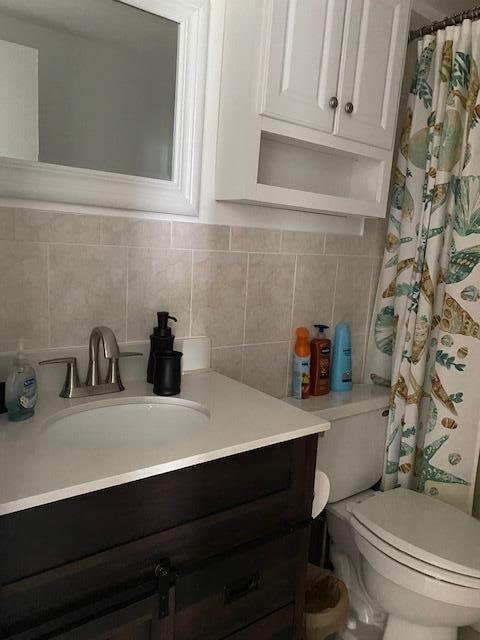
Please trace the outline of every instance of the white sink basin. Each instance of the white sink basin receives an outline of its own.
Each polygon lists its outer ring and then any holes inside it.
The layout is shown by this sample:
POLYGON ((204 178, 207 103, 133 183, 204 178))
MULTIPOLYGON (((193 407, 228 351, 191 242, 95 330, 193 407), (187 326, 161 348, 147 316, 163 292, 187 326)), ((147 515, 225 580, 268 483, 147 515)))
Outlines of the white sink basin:
POLYGON ((113 450, 158 447, 164 445, 169 441, 180 437, 207 425, 210 419, 209 411, 201 405, 193 402, 174 398, 120 398, 88 403, 56 414, 44 425, 49 438, 76 447, 113 450))

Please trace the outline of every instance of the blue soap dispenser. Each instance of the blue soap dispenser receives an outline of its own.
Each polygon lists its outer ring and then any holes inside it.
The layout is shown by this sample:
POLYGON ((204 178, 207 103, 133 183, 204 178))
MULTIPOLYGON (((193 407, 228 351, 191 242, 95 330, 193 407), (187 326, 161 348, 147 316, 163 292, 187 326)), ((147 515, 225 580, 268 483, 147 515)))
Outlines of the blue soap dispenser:
POLYGON ((330 379, 331 391, 351 391, 353 386, 352 379, 352 355, 350 330, 348 324, 344 323, 336 325, 334 339, 332 365, 330 379))

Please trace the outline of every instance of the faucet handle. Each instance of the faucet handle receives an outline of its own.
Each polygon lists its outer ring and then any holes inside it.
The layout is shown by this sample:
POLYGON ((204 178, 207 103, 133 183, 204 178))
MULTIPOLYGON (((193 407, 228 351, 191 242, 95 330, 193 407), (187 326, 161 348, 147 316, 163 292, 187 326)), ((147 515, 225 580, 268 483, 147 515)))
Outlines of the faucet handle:
POLYGON ((60 397, 69 398, 73 397, 73 390, 82 386, 80 382, 78 374, 77 359, 76 357, 63 357, 61 358, 48 359, 39 362, 38 365, 57 364, 67 364, 67 370, 64 385, 60 393, 60 397))
POLYGON ((107 374, 105 381, 106 384, 114 384, 118 385, 120 391, 124 389, 120 374, 119 365, 119 358, 124 357, 143 356, 143 353, 139 352, 119 352, 119 357, 114 357, 109 359, 109 362, 107 374))

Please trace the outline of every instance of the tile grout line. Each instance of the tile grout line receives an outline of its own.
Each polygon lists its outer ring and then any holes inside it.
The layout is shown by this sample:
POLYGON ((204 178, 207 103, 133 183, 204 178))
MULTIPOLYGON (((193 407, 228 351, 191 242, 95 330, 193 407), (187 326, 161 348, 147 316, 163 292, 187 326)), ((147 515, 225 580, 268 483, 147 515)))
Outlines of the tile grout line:
POLYGON ((335 316, 336 303, 337 291, 338 279, 340 264, 339 256, 336 256, 336 266, 334 283, 333 296, 333 301, 331 314, 330 321, 330 325, 333 329, 333 327, 335 316))
POLYGON ((191 256, 190 267, 191 271, 190 278, 190 298, 189 307, 190 305, 189 312, 189 336, 192 337, 193 325, 193 299, 194 277, 194 250, 191 250, 191 256))
MULTIPOLYGON (((248 347, 253 346, 253 347, 257 346, 270 345, 278 345, 289 344, 290 340, 276 340, 274 341, 264 341, 256 343, 243 343, 227 345, 217 345, 212 347, 212 350, 229 349, 240 348, 244 346, 248 347)), ((196 337, 195 335, 191 337, 196 337)))
POLYGON ((243 332, 242 345, 241 366, 241 370, 240 381, 243 382, 244 378, 245 349, 246 337, 246 323, 247 313, 248 291, 249 276, 250 266, 250 253, 247 253, 246 276, 245 286, 244 307, 244 313, 243 332))
POLYGON ((50 348, 52 347, 52 343, 51 314, 51 306, 50 283, 50 246, 48 242, 46 245, 46 256, 47 278, 47 316, 48 320, 47 339, 49 347, 50 348))
POLYGON ((129 290, 129 270, 130 266, 129 261, 129 257, 130 250, 126 247, 126 276, 125 299, 125 341, 128 342, 128 312, 129 290))
MULTIPOLYGON (((298 253, 295 256, 294 268, 293 287, 291 302, 290 324, 289 339, 289 345, 291 341, 293 336, 294 307, 295 305, 295 296, 297 277, 298 253)), ((288 396, 288 392, 289 368, 291 362, 290 353, 287 353, 287 365, 285 385, 285 395, 288 396)))

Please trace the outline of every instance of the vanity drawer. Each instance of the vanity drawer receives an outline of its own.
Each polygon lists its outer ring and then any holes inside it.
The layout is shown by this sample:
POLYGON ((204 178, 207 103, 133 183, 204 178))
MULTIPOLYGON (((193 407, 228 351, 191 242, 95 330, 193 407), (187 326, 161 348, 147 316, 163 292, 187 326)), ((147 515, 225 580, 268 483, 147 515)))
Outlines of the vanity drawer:
POLYGON ((294 631, 294 618, 295 608, 293 604, 285 607, 249 626, 229 636, 227 640, 292 640, 294 631))
POLYGON ((219 640, 274 612, 295 602, 299 585, 303 584, 310 527, 304 526, 296 531, 247 546, 218 559, 178 576, 176 584, 175 640, 193 640, 192 629, 195 629, 195 640, 219 640))

